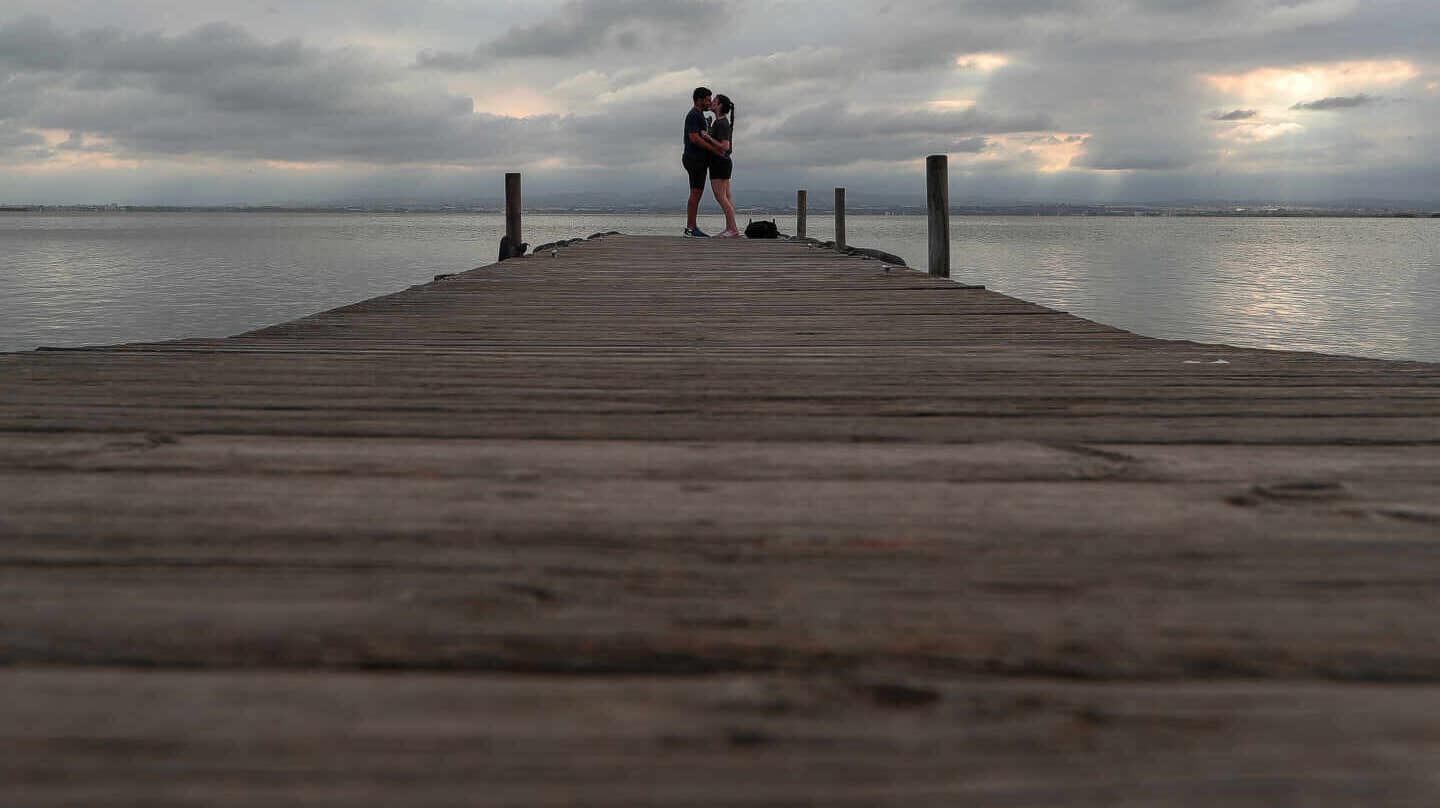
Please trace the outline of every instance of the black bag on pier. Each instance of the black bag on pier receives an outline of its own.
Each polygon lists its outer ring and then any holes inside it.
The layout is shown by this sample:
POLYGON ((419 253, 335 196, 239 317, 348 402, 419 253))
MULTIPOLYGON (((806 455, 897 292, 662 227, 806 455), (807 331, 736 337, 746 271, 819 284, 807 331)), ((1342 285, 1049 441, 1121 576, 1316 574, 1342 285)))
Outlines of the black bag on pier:
POLYGON ((752 221, 748 223, 744 233, 747 239, 773 239, 778 238, 779 232, 778 227, 775 221, 752 221))
POLYGON ((521 257, 525 254, 528 249, 528 243, 522 242, 517 245, 512 243, 508 233, 503 235, 499 246, 498 257, 498 261, 502 262, 510 258, 521 257))

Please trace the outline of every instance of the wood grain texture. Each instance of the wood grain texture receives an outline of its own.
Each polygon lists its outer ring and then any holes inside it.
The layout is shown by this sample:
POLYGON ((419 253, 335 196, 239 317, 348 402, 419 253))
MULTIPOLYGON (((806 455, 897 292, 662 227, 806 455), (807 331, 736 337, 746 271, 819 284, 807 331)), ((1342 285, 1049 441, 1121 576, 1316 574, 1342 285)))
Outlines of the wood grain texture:
POLYGON ((0 804, 515 804, 1428 805, 1436 802, 1434 704, 1440 679, 1440 366, 1152 340, 999 294, 796 243, 608 237, 509 262, 236 337, 0 356, 0 804))
POLYGON ((556 677, 342 674, 0 671, 0 706, 11 720, 0 722, 0 786, 17 805, 298 805, 715 806, 1140 806, 1271 808, 1278 805, 1430 805, 1440 783, 1433 762, 1440 753, 1440 690, 1254 683, 1110 686, 1045 681, 979 682, 907 678, 877 673, 856 676, 556 677))

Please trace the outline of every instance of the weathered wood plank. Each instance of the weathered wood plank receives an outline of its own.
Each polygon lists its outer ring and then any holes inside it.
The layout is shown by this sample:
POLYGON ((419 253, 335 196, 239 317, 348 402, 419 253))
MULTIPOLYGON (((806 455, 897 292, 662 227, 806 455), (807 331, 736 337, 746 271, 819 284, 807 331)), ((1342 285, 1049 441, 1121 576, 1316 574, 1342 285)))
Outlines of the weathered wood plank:
POLYGON ((867 660, 922 670, 1156 677, 1211 675, 1440 679, 1434 640, 1440 633, 1440 513, 1430 498, 1440 478, 1437 450, 1048 446, 1024 443, 963 445, 693 444, 270 440, 251 438, 72 437, 61 441, 32 436, 1 443, 0 461, 22 467, 0 478, 0 506, 10 538, 0 565, 3 661, 206 666, 285 665, 630 670, 648 655, 699 669, 808 668, 867 660), (167 615, 185 602, 180 632, 167 615))
POLYGON ((763 442, 527 441, 291 438, 279 442, 266 436, 167 436, 155 433, 107 435, 89 433, 29 434, 0 434, 0 464, 10 471, 143 472, 197 472, 209 474, 315 474, 508 479, 516 475, 548 480, 639 479, 664 480, 830 480, 994 482, 1101 480, 1121 478, 1134 482, 1228 482, 1242 484, 1302 478, 1424 482, 1440 479, 1440 447, 1177 446, 1108 444, 1103 447, 1025 442, 981 442, 965 444, 802 442, 780 444, 763 442))
POLYGON ((721 676, 702 679, 349 675, 0 671, 0 710, 13 719, 0 723, 0 800, 17 805, 320 805, 699 806, 887 805, 1248 806, 1417 806, 1433 804, 1440 787, 1434 765, 1440 742, 1433 717, 1440 708, 1437 689, 1283 685, 1096 686, 1037 681, 996 684, 892 677, 883 671, 851 676, 721 676))

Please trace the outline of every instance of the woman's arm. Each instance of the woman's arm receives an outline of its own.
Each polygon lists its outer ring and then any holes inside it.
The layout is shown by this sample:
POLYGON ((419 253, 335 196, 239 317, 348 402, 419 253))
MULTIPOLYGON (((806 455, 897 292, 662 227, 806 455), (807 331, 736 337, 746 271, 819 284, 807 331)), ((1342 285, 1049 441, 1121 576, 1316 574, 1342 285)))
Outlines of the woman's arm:
POLYGON ((721 142, 717 141, 708 133, 700 133, 700 145, 718 156, 728 156, 729 141, 721 142))

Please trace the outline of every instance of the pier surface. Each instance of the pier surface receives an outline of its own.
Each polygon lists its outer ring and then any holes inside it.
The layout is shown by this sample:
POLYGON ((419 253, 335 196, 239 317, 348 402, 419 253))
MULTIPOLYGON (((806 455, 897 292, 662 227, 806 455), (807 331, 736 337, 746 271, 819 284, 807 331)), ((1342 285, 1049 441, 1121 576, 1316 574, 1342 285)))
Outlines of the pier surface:
POLYGON ((791 805, 1396 806, 1440 802, 1440 366, 1156 341, 988 291, 793 243, 612 237, 508 262, 239 337, 0 356, 0 805, 791 805))

